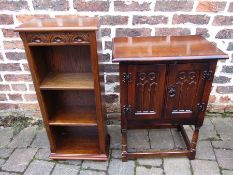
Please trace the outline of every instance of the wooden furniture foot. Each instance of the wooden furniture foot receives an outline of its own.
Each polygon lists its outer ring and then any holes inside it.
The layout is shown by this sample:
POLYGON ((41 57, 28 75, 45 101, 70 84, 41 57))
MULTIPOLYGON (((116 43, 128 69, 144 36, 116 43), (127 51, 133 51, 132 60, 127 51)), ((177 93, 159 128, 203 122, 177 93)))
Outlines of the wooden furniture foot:
POLYGON ((190 160, 194 160, 195 159, 196 151, 196 147, 198 139, 199 133, 199 127, 195 126, 195 128, 192 139, 190 146, 190 155, 189 153, 188 157, 190 160))

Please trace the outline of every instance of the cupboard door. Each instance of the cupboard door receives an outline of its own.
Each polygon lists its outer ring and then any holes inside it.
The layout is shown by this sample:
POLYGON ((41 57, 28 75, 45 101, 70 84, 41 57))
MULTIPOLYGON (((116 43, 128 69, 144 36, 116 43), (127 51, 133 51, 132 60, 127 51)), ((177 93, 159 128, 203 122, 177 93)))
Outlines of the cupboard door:
POLYGON ((131 118, 132 119, 153 119, 160 118, 162 110, 163 104, 164 87, 165 81, 166 65, 160 64, 162 65, 131 65, 128 67, 128 71, 131 75, 131 79, 128 85, 128 107, 130 107, 130 115, 127 116, 131 118))
POLYGON ((198 106, 201 102, 202 95, 204 91, 204 88, 206 79, 205 74, 209 69, 209 63, 191 63, 189 64, 177 64, 169 65, 169 69, 166 96, 166 106, 165 117, 175 119, 175 118, 180 119, 184 118, 185 119, 195 119, 197 116, 198 106))

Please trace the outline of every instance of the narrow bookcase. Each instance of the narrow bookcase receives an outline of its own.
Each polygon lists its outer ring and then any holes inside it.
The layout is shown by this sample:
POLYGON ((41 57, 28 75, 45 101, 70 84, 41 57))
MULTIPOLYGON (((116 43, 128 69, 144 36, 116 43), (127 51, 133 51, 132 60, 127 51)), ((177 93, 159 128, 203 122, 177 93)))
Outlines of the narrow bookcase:
POLYGON ((53 18, 35 19, 21 25, 15 29, 20 35, 23 41, 36 92, 44 122, 48 137, 50 142, 51 150, 50 159, 79 159, 102 160, 107 160, 109 151, 109 137, 107 133, 105 119, 105 111, 103 98, 104 90, 103 74, 100 60, 101 45, 98 38, 98 20, 95 18, 81 17, 65 17, 61 18, 53 18))

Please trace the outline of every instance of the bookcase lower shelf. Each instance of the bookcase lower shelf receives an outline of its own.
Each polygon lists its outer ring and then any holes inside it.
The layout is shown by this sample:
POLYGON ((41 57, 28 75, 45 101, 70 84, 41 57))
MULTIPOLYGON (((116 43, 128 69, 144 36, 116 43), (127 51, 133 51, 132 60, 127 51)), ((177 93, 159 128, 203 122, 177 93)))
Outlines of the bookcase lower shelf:
MULTIPOLYGON (((82 142, 81 140, 77 139, 78 140, 74 140, 73 145, 74 146, 70 145, 70 148, 67 143, 63 145, 61 144, 54 153, 52 152, 49 157, 50 159, 59 160, 68 160, 66 159, 75 160, 99 160, 104 161, 108 159, 109 151, 110 140, 110 136, 108 135, 107 134, 106 141, 107 141, 105 151, 106 149, 106 153, 101 153, 99 149, 95 149, 91 150, 90 149, 89 147, 84 148, 86 147, 84 145, 80 145, 80 141, 82 142), (80 147, 79 148, 79 149, 76 148, 80 147), (70 151, 67 151, 68 150, 70 151)), ((93 141, 93 144, 97 144, 98 139, 94 140, 97 141, 94 143, 93 141)), ((66 139, 72 141, 72 138, 71 138, 66 139)), ((65 138, 64 141, 66 140, 65 138)))

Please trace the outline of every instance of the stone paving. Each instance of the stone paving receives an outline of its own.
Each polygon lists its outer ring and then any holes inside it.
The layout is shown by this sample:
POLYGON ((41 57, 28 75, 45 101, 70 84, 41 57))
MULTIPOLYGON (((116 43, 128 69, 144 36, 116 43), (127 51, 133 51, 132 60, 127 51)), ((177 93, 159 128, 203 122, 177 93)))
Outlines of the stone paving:
MULTIPOLYGON (((206 118, 203 127, 201 128, 199 140, 197 147, 197 151, 196 160, 190 161, 185 157, 144 159, 130 160, 127 162, 121 162, 120 137, 120 125, 115 125, 107 126, 111 137, 111 155, 108 161, 104 162, 75 160, 63 161, 54 161, 48 159, 49 151, 49 147, 47 137, 44 129, 35 126, 26 128, 14 136, 13 128, 0 128, 0 175, 15 175, 19 174, 32 175, 114 175, 208 175, 233 175, 233 118, 228 118, 213 117, 206 118)), ((128 132, 129 142, 129 150, 156 149, 166 149, 181 148, 185 146, 176 130, 165 129, 159 130, 153 130, 136 130, 128 132)), ((189 137, 192 135, 192 127, 186 126, 189 137)))

